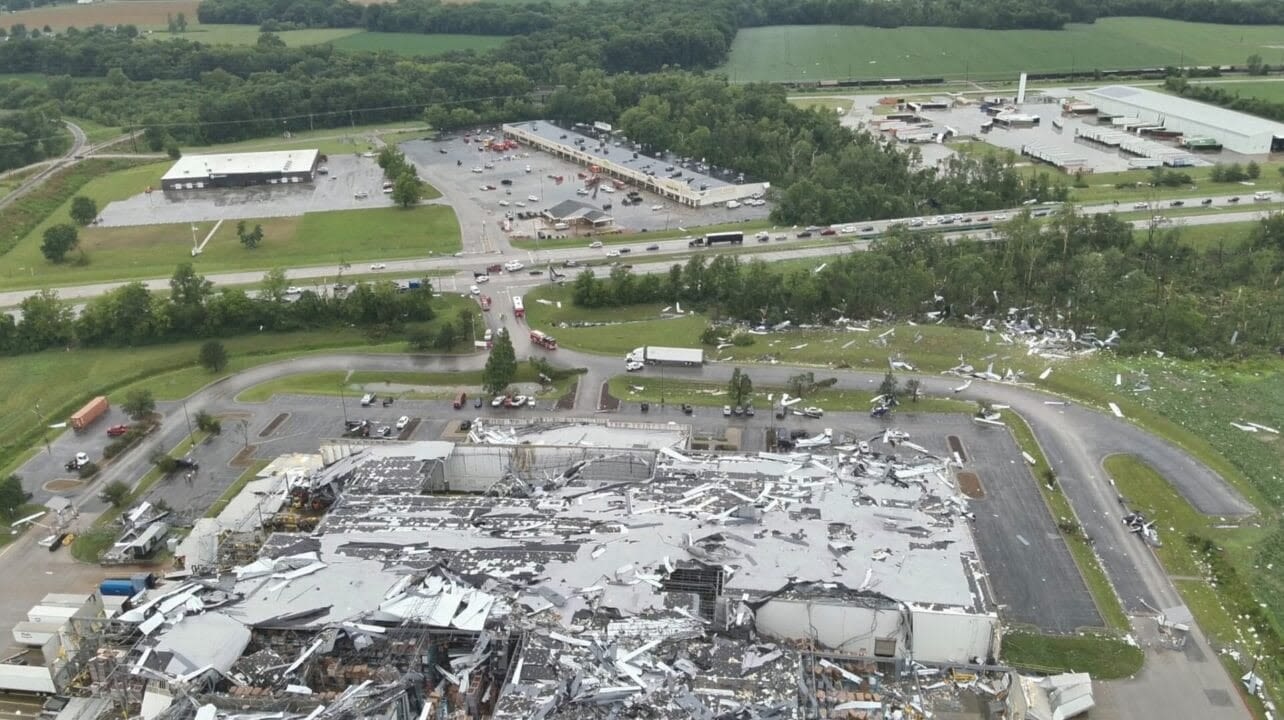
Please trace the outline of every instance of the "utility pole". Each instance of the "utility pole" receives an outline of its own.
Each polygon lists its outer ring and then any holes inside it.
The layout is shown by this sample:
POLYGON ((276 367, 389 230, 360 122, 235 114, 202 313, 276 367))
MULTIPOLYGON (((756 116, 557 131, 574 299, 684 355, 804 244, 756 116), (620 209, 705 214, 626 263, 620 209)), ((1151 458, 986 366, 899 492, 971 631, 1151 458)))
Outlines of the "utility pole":
POLYGON ((348 416, 346 410, 346 397, 344 393, 343 383, 342 380, 339 384, 339 393, 341 398, 341 402, 345 425, 346 426, 349 421, 348 416))

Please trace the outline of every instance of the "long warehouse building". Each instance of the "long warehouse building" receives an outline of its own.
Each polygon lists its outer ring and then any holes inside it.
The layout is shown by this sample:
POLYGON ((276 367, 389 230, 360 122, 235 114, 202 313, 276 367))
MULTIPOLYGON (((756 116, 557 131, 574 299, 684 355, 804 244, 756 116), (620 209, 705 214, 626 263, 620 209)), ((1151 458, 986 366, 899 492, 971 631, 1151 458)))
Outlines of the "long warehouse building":
POLYGON ((314 180, 320 157, 318 149, 202 155, 187 155, 178 160, 162 177, 162 190, 181 190, 247 186, 265 184, 288 184, 310 182, 314 180))
POLYGON ((1191 136, 1217 138, 1228 151, 1248 155, 1260 155, 1284 151, 1284 124, 1200 102, 1137 87, 1113 85, 1086 92, 1087 98, 1103 112, 1113 115, 1131 116, 1191 136))

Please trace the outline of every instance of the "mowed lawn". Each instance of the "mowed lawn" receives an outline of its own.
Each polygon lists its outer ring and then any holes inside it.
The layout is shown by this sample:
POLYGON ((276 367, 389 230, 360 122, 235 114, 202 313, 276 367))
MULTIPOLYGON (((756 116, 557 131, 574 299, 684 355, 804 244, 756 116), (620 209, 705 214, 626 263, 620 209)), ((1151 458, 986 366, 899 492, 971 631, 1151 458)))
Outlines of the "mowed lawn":
POLYGON ((377 32, 359 32, 335 39, 331 43, 338 49, 353 51, 388 51, 407 56, 431 56, 459 50, 474 50, 480 52, 497 48, 510 38, 503 36, 495 36, 452 34, 393 33, 377 32))
MULTIPOLYGON (((1247 98, 1252 97, 1274 102, 1284 102, 1284 82, 1267 80, 1260 81, 1238 82, 1227 81, 1223 82, 1209 81, 1211 82, 1196 81, 1197 84, 1213 85, 1225 91, 1247 98)), ((1263 55, 1267 63, 1278 62, 1275 57, 1264 52, 1263 55)))
MULTIPOLYGON (((395 145, 403 141, 423 137, 432 133, 431 129, 419 122, 411 120, 377 124, 308 129, 308 119, 304 117, 296 120, 300 127, 289 129, 290 137, 278 136, 251 139, 214 145, 185 147, 184 151, 189 154, 206 154, 214 152, 236 152, 275 151, 299 148, 317 149, 321 153, 329 155, 360 154, 367 152, 376 152, 380 149, 374 141, 376 136, 385 143, 395 145)), ((434 188, 426 197, 440 197, 434 188)))
MULTIPOLYGON (((413 209, 389 208, 311 213, 303 216, 246 221, 251 225, 262 223, 265 236, 264 244, 251 251, 239 244, 234 221, 224 222, 196 262, 199 271, 205 273, 392 259, 454 253, 460 249, 460 231, 453 210, 445 206, 421 206, 413 209)), ((170 276, 177 264, 190 261, 193 231, 187 223, 111 228, 81 228, 81 245, 89 261, 85 266, 75 263, 80 254, 73 252, 63 264, 52 264, 40 254, 41 238, 46 227, 69 221, 69 200, 29 234, 5 258, 0 275, 0 288, 17 289, 170 276)), ((154 163, 94 179, 80 193, 95 199, 100 206, 138 193, 148 186, 156 186, 169 163, 154 163)), ((213 222, 194 223, 197 240, 203 240, 214 226, 213 222)))
POLYGON ((836 26, 776 26, 741 30, 735 39, 728 63, 720 69, 735 82, 939 76, 947 78, 1013 76, 1022 71, 1037 72, 1192 64, 1243 64, 1248 56, 1257 52, 1269 60, 1278 56, 1277 46, 1284 45, 1284 26, 1233 26, 1183 22, 1151 18, 1107 18, 1090 25, 1069 25, 1062 31, 1018 30, 986 30, 916 27, 890 29, 836 26))

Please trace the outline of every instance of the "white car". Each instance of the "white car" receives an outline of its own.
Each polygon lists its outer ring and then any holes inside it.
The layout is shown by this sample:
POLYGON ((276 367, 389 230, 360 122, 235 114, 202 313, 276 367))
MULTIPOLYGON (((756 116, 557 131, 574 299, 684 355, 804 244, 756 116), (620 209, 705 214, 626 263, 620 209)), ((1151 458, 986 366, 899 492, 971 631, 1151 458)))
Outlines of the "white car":
POLYGON ((514 203, 517 207, 526 207, 526 203, 519 201, 518 201, 514 203))
POLYGON ((475 167, 471 169, 473 173, 477 173, 479 174, 483 172, 483 168, 481 167, 475 167))
POLYGON ((376 263, 370 265, 370 270, 375 271, 379 270, 383 270, 387 267, 385 263, 376 263))
POLYGON ((525 405, 528 400, 527 396, 523 395, 517 395, 512 398, 510 402, 510 406, 515 408, 519 408, 525 405))
POLYGON ((489 162, 484 165, 485 169, 492 169, 494 168, 494 164, 489 162))
POLYGON ((354 193, 354 199, 365 199, 368 197, 368 193, 364 191, 359 191, 354 193))
POLYGON ((514 260, 515 261, 510 261, 504 264, 504 269, 509 272, 514 272, 522 270, 524 268, 524 264, 518 261, 514 260))
POLYGON ((823 416, 823 409, 814 406, 810 406, 803 409, 803 412, 805 416, 816 418, 823 416))
POLYGON ((620 252, 616 249, 611 249, 606 252, 606 257, 620 257, 620 252))
POLYGON ((994 222, 1002 222, 1008 220, 1008 215, 1004 213, 996 213, 992 218, 994 222))
POLYGON ((1134 209, 1149 209, 1149 203, 1145 202, 1138 202, 1133 205, 1134 209))
POLYGON ((659 211, 664 209, 664 206, 660 204, 656 204, 658 205, 652 205, 650 208, 651 211, 659 211))
POLYGON ((539 197, 534 195, 529 195, 527 198, 528 201, 533 202, 537 202, 539 201, 539 197))
POLYGON ((599 249, 603 247, 603 243, 600 241, 593 241, 589 246, 590 249, 599 249))
POLYGON ((78 467, 84 467, 90 463, 90 459, 86 452, 77 452, 75 456, 75 462, 78 467))
POLYGON ((723 417, 730 417, 732 414, 732 409, 730 405, 724 405, 722 412, 723 417))
POLYGON ((924 224, 924 220, 920 217, 916 217, 911 219, 909 223, 911 227, 919 227, 924 224))
POLYGON ((409 421, 409 416, 404 416, 399 417, 395 424, 395 429, 399 431, 404 429, 408 425, 409 421))
POLYGON ((633 372, 642 370, 644 368, 644 364, 640 362, 634 361, 627 361, 626 364, 626 372, 633 372))
POLYGON ((474 277, 475 283, 479 284, 483 284, 489 282, 489 275, 478 275, 474 277))
POLYGON ((492 408, 498 408, 502 406, 505 399, 505 397, 501 395, 493 398, 490 404, 492 408))
POLYGON ((502 207, 506 207, 510 206, 510 202, 506 200, 503 200, 499 201, 498 205, 502 207))
POLYGON ((532 172, 532 168, 529 164, 525 166, 525 171, 526 173, 530 173, 532 172))
POLYGON ((285 291, 286 294, 293 295, 301 294, 302 289, 296 286, 288 286, 285 291))
POLYGON ((480 287, 475 284, 470 286, 470 293, 475 296, 481 294, 480 287))
POLYGON ((615 188, 609 185, 601 185, 600 188, 601 191, 608 194, 612 194, 616 192, 615 188))
POLYGON ((939 220, 934 217, 926 219, 925 224, 929 226, 934 226, 938 224, 939 220))
POLYGON ((852 234, 857 232, 857 228, 852 225, 848 225, 841 228, 840 232, 844 234, 852 234))

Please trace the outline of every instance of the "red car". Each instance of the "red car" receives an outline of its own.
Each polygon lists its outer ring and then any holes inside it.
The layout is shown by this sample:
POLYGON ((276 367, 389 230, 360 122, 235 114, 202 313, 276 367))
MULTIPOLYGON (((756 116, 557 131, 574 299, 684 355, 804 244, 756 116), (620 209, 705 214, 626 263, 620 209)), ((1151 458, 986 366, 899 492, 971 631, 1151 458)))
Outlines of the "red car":
POLYGON ((819 235, 826 236, 832 236, 837 234, 836 230, 832 228, 826 228, 821 231, 819 235))
POLYGON ((129 426, 124 424, 111 426, 107 430, 107 435, 110 437, 118 437, 126 434, 129 430, 129 426))

